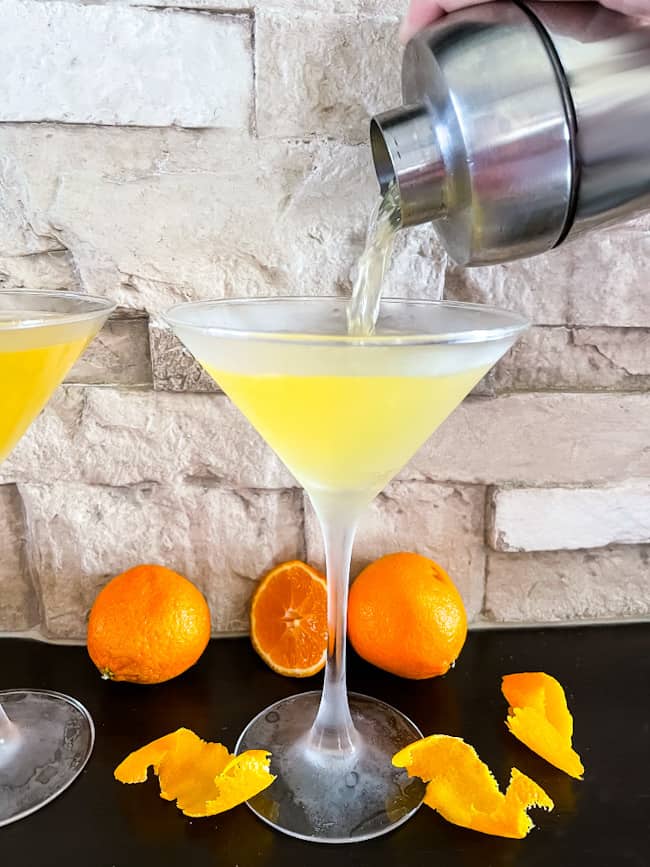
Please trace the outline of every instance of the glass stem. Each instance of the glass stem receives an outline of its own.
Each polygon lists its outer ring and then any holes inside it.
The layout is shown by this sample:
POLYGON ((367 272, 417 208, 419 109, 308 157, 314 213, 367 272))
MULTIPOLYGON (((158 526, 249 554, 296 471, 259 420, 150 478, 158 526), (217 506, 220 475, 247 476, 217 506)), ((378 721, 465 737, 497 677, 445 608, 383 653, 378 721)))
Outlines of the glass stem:
POLYGON ((346 516, 342 508, 333 516, 335 509, 325 511, 317 510, 325 546, 328 593, 328 648, 323 689, 319 709, 310 734, 310 742, 314 749, 348 755, 355 750, 355 731, 349 708, 346 684, 346 638, 349 579, 351 555, 357 520, 357 515, 346 516))
POLYGON ((7 716, 1 704, 0 705, 0 768, 9 763, 20 743, 20 735, 16 727, 7 716))

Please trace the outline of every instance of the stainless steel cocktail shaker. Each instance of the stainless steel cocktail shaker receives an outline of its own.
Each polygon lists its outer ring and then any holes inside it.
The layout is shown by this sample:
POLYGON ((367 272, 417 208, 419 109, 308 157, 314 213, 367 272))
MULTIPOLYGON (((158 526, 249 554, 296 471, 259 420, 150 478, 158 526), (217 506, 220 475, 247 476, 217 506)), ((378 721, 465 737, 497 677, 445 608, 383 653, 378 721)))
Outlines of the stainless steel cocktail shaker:
POLYGON ((399 188, 403 226, 431 221, 450 256, 461 265, 491 264, 536 255, 595 227, 650 209, 650 26, 589 3, 494 2, 452 14, 414 38, 405 50, 402 74, 404 106, 376 117, 371 122, 371 144, 377 175, 383 191, 394 180, 399 188))

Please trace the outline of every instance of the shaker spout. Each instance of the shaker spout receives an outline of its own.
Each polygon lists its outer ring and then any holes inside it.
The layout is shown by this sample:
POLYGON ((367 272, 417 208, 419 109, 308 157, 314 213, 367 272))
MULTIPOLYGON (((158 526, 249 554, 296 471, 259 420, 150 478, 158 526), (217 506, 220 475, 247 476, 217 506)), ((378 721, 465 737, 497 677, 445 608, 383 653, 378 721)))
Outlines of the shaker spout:
POLYGON ((425 104, 405 106, 373 117, 370 124, 370 141, 375 170, 382 194, 395 182, 398 189, 402 227, 411 226, 438 219, 444 212, 444 191, 446 180, 446 173, 435 130, 432 112, 425 104))

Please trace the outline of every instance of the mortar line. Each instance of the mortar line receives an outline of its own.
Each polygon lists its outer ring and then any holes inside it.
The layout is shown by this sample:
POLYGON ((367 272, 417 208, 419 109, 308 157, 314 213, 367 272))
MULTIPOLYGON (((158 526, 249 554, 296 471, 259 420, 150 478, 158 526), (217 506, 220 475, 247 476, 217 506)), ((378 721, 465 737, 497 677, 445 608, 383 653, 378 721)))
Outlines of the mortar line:
POLYGON ((256 42, 256 15, 254 9, 251 18, 251 51, 252 73, 252 95, 250 125, 250 135, 254 138, 259 138, 257 124, 257 60, 256 53, 257 49, 256 42))
POLYGON ((488 543, 488 538, 490 522, 490 512, 492 497, 494 486, 487 484, 484 489, 484 502, 483 537, 484 556, 483 583, 483 593, 479 616, 482 618, 487 617, 487 606, 488 584, 490 547, 488 543))

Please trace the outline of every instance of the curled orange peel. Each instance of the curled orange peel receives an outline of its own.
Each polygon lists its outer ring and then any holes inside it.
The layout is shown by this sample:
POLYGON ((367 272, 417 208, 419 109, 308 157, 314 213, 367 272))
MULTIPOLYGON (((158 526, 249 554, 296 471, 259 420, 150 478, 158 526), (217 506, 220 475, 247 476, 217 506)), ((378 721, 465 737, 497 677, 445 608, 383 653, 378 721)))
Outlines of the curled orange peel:
POLYGON ((393 764, 406 769, 411 776, 417 776, 427 783, 424 802, 451 823, 491 835, 518 839, 525 837, 534 826, 526 811, 532 807, 539 807, 551 811, 554 806, 553 802, 540 786, 513 767, 506 794, 501 793, 489 768, 480 759, 473 747, 459 738, 443 735, 431 735, 408 746, 393 756, 393 764))
POLYGON ((238 756, 231 755, 223 745, 203 741, 189 729, 180 729, 162 737, 128 755, 115 770, 114 777, 122 783, 140 783, 146 781, 150 766, 158 777, 161 797, 166 800, 175 801, 178 808, 187 816, 196 817, 215 815, 244 802, 269 786, 276 778, 269 772, 270 754, 263 750, 249 750, 238 756))
POLYGON ((548 674, 539 672, 506 675, 502 681, 502 692, 509 704, 506 725, 511 733, 534 752, 556 767, 574 778, 582 779, 584 768, 579 755, 572 747, 573 720, 568 708, 564 691, 560 683, 548 674))

